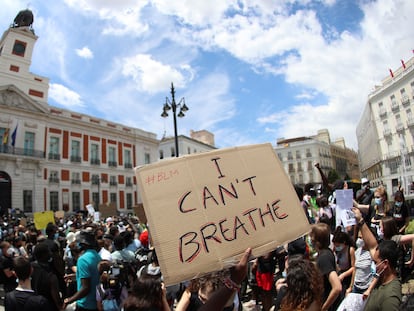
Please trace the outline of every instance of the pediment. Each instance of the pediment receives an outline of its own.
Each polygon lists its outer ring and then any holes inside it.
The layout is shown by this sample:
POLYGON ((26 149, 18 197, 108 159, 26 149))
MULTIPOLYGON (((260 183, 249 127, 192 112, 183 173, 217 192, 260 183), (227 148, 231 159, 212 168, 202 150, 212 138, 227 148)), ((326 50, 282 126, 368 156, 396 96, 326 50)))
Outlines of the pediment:
POLYGON ((3 106, 24 110, 29 112, 44 113, 48 112, 47 108, 44 107, 40 104, 35 101, 29 96, 16 87, 12 85, 6 86, 0 86, 0 107, 3 106))

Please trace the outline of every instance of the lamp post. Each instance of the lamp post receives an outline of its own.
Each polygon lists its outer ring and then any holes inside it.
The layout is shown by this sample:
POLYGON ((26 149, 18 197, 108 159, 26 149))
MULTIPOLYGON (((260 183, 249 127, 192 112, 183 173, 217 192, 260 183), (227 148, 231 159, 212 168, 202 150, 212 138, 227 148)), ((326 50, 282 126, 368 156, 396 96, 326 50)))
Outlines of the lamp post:
POLYGON ((177 130, 177 116, 181 118, 185 116, 184 112, 186 112, 190 109, 186 106, 184 97, 180 99, 180 100, 177 105, 175 99, 175 90, 173 84, 172 82, 171 85, 171 95, 172 97, 171 102, 168 97, 166 97, 166 101, 164 105, 163 106, 163 111, 161 115, 164 118, 168 117, 168 112, 172 107, 174 126, 174 132, 176 157, 179 157, 178 137, 177 130), (178 114, 176 113, 177 111, 177 107, 180 109, 178 114))

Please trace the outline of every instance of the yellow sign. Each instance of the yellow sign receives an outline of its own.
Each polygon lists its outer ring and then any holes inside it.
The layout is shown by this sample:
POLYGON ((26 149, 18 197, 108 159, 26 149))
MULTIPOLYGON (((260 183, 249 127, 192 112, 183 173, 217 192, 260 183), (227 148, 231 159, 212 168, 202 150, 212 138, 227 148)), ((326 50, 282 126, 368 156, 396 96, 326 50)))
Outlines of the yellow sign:
POLYGON ((45 229, 48 223, 51 222, 54 224, 55 223, 54 212, 52 211, 46 211, 44 212, 35 212, 34 215, 34 222, 36 229, 40 230, 45 229))

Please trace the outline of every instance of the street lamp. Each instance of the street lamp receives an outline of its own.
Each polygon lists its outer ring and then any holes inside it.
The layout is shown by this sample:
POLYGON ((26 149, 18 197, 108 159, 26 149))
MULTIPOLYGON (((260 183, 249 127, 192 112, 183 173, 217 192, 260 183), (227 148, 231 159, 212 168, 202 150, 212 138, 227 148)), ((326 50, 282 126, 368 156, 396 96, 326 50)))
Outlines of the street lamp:
POLYGON ((172 107, 174 126, 174 133, 175 143, 176 157, 180 156, 179 155, 178 139, 177 128, 177 116, 181 118, 185 116, 184 112, 186 112, 190 109, 186 106, 184 97, 180 99, 179 103, 177 104, 176 105, 175 98, 175 90, 172 82, 171 84, 171 92, 172 100, 170 101, 168 97, 166 97, 166 101, 163 107, 163 113, 160 115, 164 118, 168 117, 168 112, 172 107), (178 115, 176 114, 177 108, 178 106, 180 109, 178 115))

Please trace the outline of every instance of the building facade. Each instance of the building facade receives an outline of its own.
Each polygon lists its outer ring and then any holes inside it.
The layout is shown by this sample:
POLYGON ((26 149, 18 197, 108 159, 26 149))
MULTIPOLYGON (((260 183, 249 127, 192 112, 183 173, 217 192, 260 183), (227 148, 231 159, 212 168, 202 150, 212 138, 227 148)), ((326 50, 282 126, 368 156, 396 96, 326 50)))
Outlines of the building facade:
POLYGON ((323 183, 320 174, 314 165, 319 162, 320 168, 327 177, 330 170, 336 170, 341 179, 347 176, 351 179, 360 179, 359 173, 357 153, 351 149, 346 147, 343 138, 331 143, 329 131, 324 129, 318 131, 317 135, 306 137, 299 137, 287 139, 278 139, 275 151, 281 161, 284 168, 292 183, 297 184, 302 186, 308 183, 318 184, 323 183))
POLYGON ((0 197, 1 214, 11 209, 19 209, 27 213, 51 210, 75 211, 84 209, 87 204, 93 204, 98 208, 105 208, 106 204, 111 203, 115 205, 118 211, 128 212, 140 201, 133 167, 154 162, 158 157, 158 141, 155 134, 91 116, 48 105, 48 95, 49 79, 29 72, 33 50, 37 37, 31 27, 14 25, 3 33, 0 43, 0 197))
MULTIPOLYGON (((214 142, 214 134, 204 130, 195 132, 191 131, 190 133, 192 137, 189 137, 184 135, 180 135, 177 137, 178 141, 178 151, 180 156, 209 151, 216 149, 214 145, 204 142, 205 137, 207 137, 207 142, 214 142), (202 133, 201 137, 196 134, 193 138, 193 133, 202 133)), ((176 157, 175 142, 175 137, 165 137, 160 140, 159 146, 159 160, 176 157)))
POLYGON ((388 76, 369 94, 368 99, 356 130, 360 159, 361 174, 369 178, 374 187, 381 184, 386 186, 387 190, 392 194, 400 186, 404 188, 406 195, 412 192, 410 184, 414 181, 413 163, 414 159, 414 117, 413 113, 414 107, 413 103, 414 97, 414 57, 407 62, 402 62, 402 66, 388 76))

